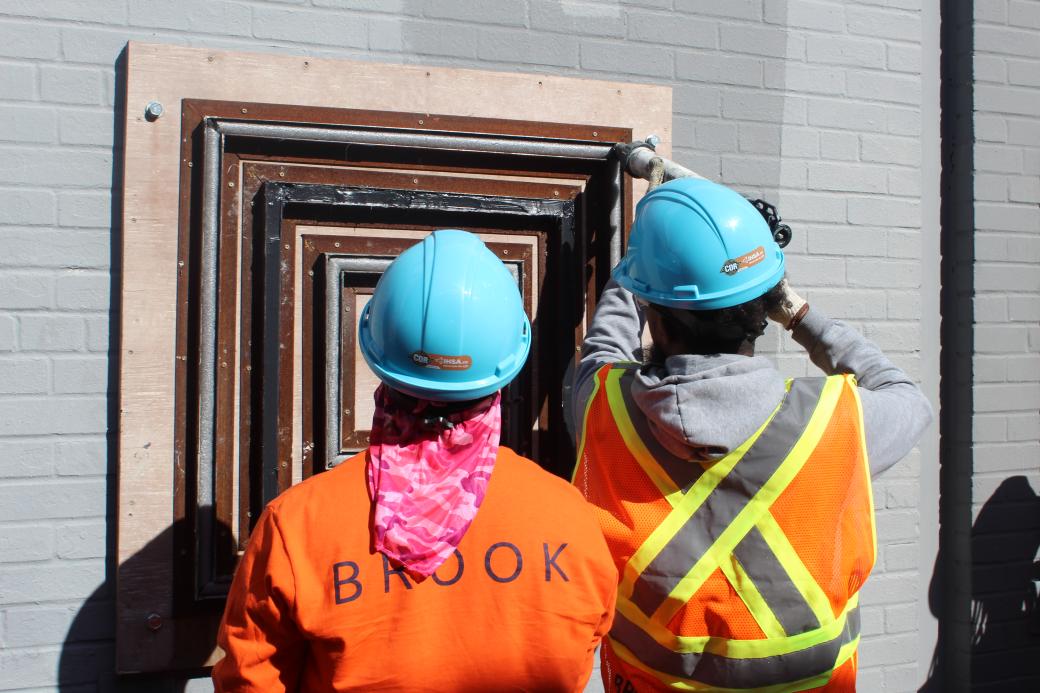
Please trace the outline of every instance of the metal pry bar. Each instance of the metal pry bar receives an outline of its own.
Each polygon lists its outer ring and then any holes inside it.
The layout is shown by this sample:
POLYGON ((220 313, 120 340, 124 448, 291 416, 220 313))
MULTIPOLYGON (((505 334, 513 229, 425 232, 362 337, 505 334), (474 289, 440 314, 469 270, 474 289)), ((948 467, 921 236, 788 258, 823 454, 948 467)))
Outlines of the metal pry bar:
MULTIPOLYGON (((667 158, 659 156, 656 152, 656 147, 660 140, 656 135, 651 135, 643 141, 616 143, 613 149, 624 170, 634 177, 644 179, 649 182, 648 190, 652 190, 662 183, 674 179, 690 177, 701 178, 705 177, 667 158)), ((768 224, 775 240, 781 248, 787 246, 792 236, 792 230, 787 224, 783 224, 775 206, 763 200, 746 198, 760 213, 768 224)))
POLYGON ((614 145, 614 150, 622 164, 623 168, 633 177, 645 179, 651 182, 651 189, 662 182, 678 178, 690 177, 703 178, 703 176, 664 157, 659 156, 654 150, 660 139, 654 135, 650 135, 645 141, 628 143, 620 142, 614 145), (661 178, 655 183, 654 178, 661 178))

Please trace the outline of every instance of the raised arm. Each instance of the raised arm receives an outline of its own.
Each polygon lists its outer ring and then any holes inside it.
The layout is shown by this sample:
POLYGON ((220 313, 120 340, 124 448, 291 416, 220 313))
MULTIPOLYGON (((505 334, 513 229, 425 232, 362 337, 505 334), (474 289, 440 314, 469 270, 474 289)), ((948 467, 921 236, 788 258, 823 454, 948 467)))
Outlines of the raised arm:
MULTIPOLYGON (((863 410, 866 441, 872 476, 876 476, 893 465, 909 453, 933 418, 932 407, 921 391, 908 375, 887 358, 875 344, 848 325, 825 316, 818 309, 801 310, 801 316, 791 335, 807 352, 813 363, 829 375, 850 373, 856 376, 863 410)), ((805 302, 791 291, 787 314, 769 316, 787 326, 805 302)))
POLYGON ((643 312, 636 304, 632 294, 619 286, 611 279, 607 284, 597 306, 582 347, 580 361, 575 374, 572 393, 571 412, 575 423, 576 435, 579 440, 585 404, 592 387, 594 374, 603 364, 627 361, 642 361, 641 335, 645 319, 643 312))

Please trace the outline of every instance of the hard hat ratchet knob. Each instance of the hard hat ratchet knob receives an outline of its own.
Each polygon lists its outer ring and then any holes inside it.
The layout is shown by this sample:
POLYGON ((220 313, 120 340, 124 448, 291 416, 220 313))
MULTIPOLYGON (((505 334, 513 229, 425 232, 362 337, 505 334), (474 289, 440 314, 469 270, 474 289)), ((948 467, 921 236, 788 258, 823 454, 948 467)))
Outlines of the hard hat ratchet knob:
POLYGON ((772 233, 774 239, 781 248, 786 247, 790 242, 792 238, 792 229, 786 224, 781 223, 781 219, 775 206, 761 199, 748 200, 760 213, 766 221, 772 233))

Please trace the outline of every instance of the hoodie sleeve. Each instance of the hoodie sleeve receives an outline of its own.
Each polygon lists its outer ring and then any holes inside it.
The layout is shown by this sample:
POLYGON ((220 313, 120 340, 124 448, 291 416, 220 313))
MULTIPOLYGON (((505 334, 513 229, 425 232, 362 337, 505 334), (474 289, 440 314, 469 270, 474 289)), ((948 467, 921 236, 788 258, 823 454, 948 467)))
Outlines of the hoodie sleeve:
POLYGON ((875 344, 844 323, 826 317, 818 310, 810 309, 791 336, 806 349, 813 363, 829 375, 850 373, 856 376, 863 410, 866 441, 871 473, 875 477, 906 456, 917 442, 933 418, 931 405, 909 376, 888 359, 875 344))
POLYGON ((586 401, 592 389, 594 374, 606 363, 642 361, 642 347, 641 336, 646 317, 636 304, 633 295, 610 278, 599 301, 588 331, 583 342, 580 359, 573 382, 573 396, 570 405, 576 432, 576 439, 580 440, 586 401))

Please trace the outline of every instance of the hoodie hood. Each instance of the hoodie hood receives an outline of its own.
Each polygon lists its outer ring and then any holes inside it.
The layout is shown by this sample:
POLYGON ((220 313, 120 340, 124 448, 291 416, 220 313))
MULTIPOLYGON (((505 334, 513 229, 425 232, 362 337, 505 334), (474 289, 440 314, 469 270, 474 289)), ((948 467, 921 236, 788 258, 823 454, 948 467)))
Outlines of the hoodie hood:
POLYGON ((725 455, 748 439, 766 420, 786 395, 785 380, 768 359, 760 356, 751 357, 734 354, 684 355, 668 357, 664 364, 646 364, 636 373, 631 392, 635 403, 646 416, 653 434, 668 451, 684 459, 711 459, 725 455))

